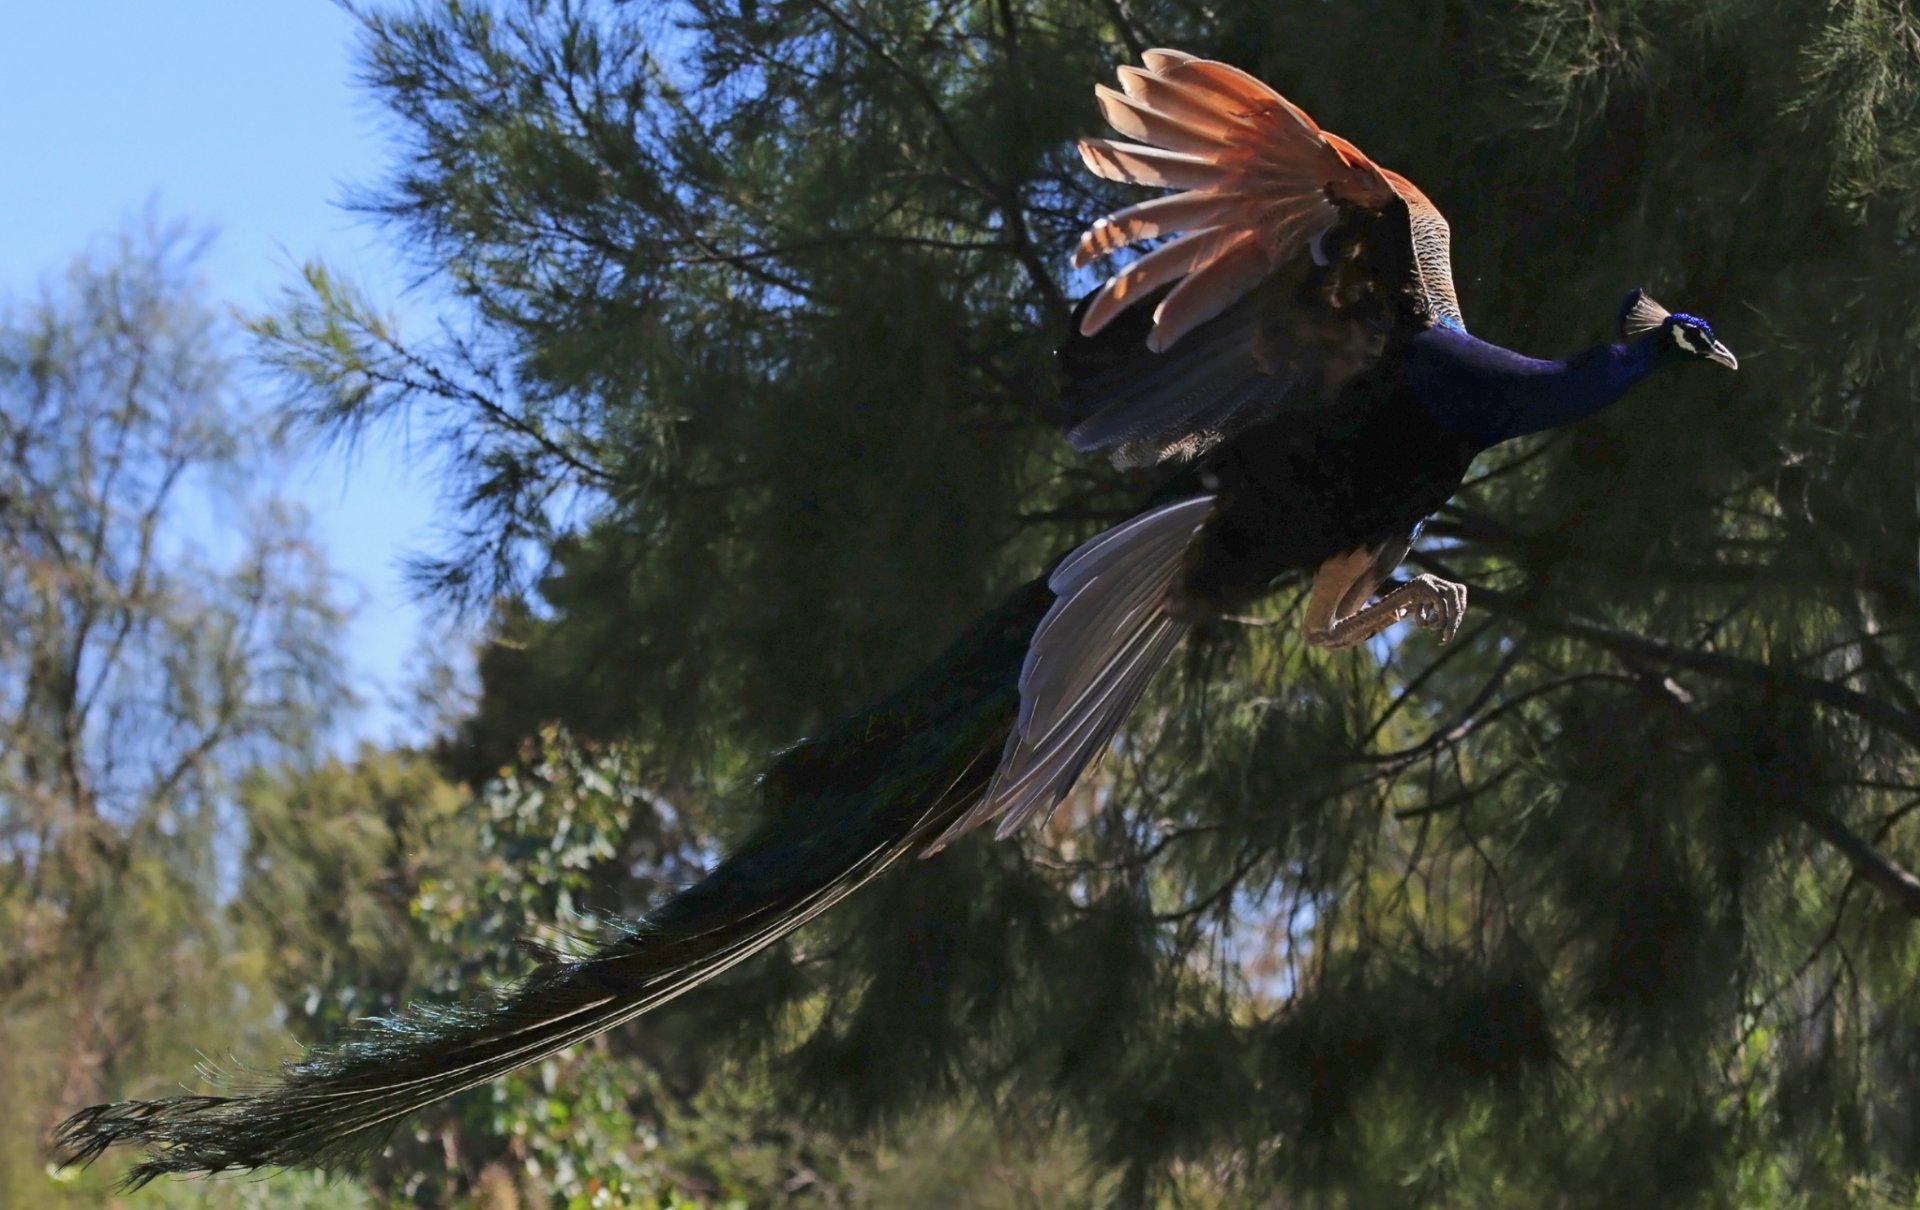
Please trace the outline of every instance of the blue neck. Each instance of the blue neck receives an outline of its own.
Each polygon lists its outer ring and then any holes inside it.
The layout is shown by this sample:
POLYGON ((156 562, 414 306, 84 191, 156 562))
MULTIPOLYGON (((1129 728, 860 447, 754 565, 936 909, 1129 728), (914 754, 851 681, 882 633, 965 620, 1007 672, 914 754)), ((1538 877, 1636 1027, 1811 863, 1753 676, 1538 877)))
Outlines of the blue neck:
POLYGON ((1609 407, 1665 361, 1657 330, 1628 345, 1602 344, 1563 360, 1532 359, 1456 331, 1435 328, 1416 335, 1409 342, 1402 376, 1418 403, 1442 426, 1486 446, 1579 421, 1609 407))

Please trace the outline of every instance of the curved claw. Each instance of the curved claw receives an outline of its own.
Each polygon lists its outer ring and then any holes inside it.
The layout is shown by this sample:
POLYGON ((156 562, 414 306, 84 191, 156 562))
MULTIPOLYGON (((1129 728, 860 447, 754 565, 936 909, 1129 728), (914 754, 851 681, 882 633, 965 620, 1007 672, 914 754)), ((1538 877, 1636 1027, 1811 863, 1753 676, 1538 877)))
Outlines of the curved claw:
POLYGON ((1416 623, 1423 628, 1437 634, 1439 643, 1448 643, 1456 634, 1466 611, 1466 586, 1423 573, 1407 586, 1418 593, 1421 599, 1415 607, 1416 623))
POLYGON ((1329 578, 1324 568, 1311 599, 1305 631, 1309 645, 1333 649, 1353 646, 1372 637, 1398 621, 1410 619, 1445 643, 1455 636, 1466 612, 1466 587, 1425 573, 1392 589, 1377 600, 1343 616, 1332 616, 1340 598, 1351 591, 1351 576, 1341 579, 1337 573, 1343 569, 1331 562, 1336 574, 1329 578), (1324 588, 1321 581, 1331 579, 1332 588, 1324 588))

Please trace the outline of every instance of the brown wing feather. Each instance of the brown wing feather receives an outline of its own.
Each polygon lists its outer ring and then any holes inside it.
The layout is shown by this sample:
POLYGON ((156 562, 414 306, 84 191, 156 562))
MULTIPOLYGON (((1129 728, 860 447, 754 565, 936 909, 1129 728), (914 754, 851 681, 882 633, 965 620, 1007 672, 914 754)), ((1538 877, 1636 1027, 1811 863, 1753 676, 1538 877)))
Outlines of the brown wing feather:
MULTIPOLYGON (((1371 285, 1422 300, 1428 321, 1460 321, 1448 267, 1446 223, 1429 199, 1401 175, 1379 167, 1349 141, 1321 129, 1304 111, 1242 69, 1168 49, 1145 52, 1143 68, 1119 68, 1120 92, 1100 86, 1095 92, 1111 125, 1130 141, 1083 139, 1079 148, 1090 170, 1108 179, 1185 191, 1126 208, 1097 221, 1081 239, 1074 261, 1080 265, 1132 243, 1183 232, 1103 285, 1083 313, 1080 332, 1091 337, 1124 308, 1168 283, 1177 283, 1159 302, 1147 343, 1157 353, 1220 313, 1286 262, 1303 255, 1318 237, 1362 214, 1406 223, 1411 257, 1396 250, 1368 258, 1369 265, 1402 267, 1410 279, 1371 285)), ((1381 230, 1379 222, 1358 223, 1371 234, 1381 230)))
POLYGON ((1340 400, 1342 385, 1377 361, 1391 333, 1416 325, 1460 322, 1448 271, 1446 222, 1423 193, 1242 70, 1172 50, 1146 52, 1143 67, 1121 66, 1118 89, 1095 87, 1102 110, 1124 141, 1086 139, 1080 150, 1090 169, 1104 177, 1179 190, 1117 210, 1091 225, 1075 250, 1076 267, 1142 241, 1165 241, 1116 273, 1085 299, 1059 355, 1069 440, 1080 450, 1106 449, 1118 466, 1142 466, 1198 453, 1281 412, 1322 408, 1340 400))

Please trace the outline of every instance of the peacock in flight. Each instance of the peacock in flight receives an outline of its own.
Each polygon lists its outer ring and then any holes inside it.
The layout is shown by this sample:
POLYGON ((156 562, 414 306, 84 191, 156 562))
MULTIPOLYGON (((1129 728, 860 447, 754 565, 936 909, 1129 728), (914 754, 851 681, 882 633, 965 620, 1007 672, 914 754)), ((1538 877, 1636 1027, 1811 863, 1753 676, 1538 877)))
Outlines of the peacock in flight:
POLYGON ((549 956, 519 984, 457 1007, 417 1005, 283 1065, 276 1083, 233 1094, 112 1103, 78 1111, 56 1135, 62 1161, 85 1164, 119 1143, 148 1149, 126 1180, 134 1187, 162 1174, 339 1164, 378 1146, 400 1117, 625 1022, 754 955, 910 854, 929 855, 990 820, 1002 837, 1055 807, 1096 759, 1191 625, 1239 611, 1290 573, 1311 573, 1305 640, 1330 649, 1355 645, 1408 616, 1446 642, 1466 609, 1466 587, 1427 574, 1387 586, 1425 520, 1451 497, 1481 450, 1600 413, 1661 367, 1699 361, 1737 366, 1708 325, 1633 290, 1617 314, 1619 338, 1561 360, 1534 360, 1468 334, 1450 277, 1448 224, 1427 196, 1241 69, 1170 50, 1151 50, 1095 96, 1121 140, 1084 139, 1084 163, 1102 178, 1175 190, 1099 219, 1079 241, 1075 264, 1159 240, 1082 301, 1060 355, 1071 443, 1128 467, 1174 467, 1137 515, 1083 543, 980 620, 906 686, 776 757, 759 782, 767 820, 736 853, 589 956, 549 956))

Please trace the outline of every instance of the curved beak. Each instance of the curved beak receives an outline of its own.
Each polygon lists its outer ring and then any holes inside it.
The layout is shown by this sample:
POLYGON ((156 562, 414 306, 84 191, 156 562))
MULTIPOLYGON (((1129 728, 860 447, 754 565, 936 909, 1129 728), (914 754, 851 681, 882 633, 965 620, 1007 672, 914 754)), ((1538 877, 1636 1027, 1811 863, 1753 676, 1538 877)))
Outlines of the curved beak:
POLYGON ((1708 360, 1724 366, 1731 370, 1738 370, 1738 361, 1734 354, 1721 342, 1716 339, 1707 355, 1708 360))

